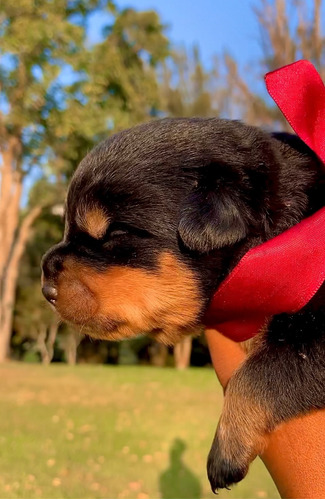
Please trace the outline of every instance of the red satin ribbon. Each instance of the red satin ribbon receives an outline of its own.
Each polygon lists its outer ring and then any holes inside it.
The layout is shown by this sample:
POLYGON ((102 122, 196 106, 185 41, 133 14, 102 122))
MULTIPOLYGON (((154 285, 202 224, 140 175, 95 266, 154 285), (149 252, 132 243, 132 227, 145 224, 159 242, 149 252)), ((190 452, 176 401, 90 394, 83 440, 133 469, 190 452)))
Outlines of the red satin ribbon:
MULTIPOLYGON (((257 334, 274 314, 297 312, 309 302, 325 280, 325 207, 275 238, 252 249, 246 253, 239 263, 221 285, 213 297, 205 317, 206 326, 218 330, 228 337, 239 342, 249 339, 257 334)), ((325 88, 315 68, 307 61, 299 61, 267 74, 265 78, 268 91, 277 104, 292 127, 303 141, 325 162, 325 88)))

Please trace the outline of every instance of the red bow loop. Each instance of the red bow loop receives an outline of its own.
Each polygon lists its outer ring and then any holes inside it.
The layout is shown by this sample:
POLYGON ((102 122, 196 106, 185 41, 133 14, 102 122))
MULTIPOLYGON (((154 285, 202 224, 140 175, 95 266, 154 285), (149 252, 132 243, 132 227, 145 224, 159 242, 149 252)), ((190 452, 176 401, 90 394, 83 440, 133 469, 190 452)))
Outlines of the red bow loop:
POLYGON ((278 106, 293 129, 297 134, 320 158, 325 164, 325 87, 318 73, 313 65, 309 61, 301 60, 269 73, 265 76, 265 80, 268 92, 278 106))

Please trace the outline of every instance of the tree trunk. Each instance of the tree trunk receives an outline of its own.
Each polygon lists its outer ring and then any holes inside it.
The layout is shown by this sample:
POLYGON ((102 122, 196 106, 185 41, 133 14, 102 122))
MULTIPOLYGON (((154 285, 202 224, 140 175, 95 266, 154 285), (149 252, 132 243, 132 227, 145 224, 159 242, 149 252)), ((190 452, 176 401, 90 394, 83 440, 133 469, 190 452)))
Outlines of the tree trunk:
POLYGON ((75 365, 77 361, 77 349, 81 340, 81 335, 73 331, 69 331, 66 335, 65 341, 63 345, 66 360, 67 364, 71 365, 75 365))
POLYGON ((166 365, 168 354, 168 349, 166 345, 158 343, 159 342, 154 342, 149 348, 150 363, 154 366, 164 367, 166 365))
POLYGON ((50 359, 46 343, 47 332, 47 328, 46 325, 41 324, 38 331, 37 332, 37 340, 35 348, 40 354, 41 356, 42 364, 49 364, 51 360, 50 359))
POLYGON ((190 361, 191 352, 192 344, 192 337, 190 336, 186 336, 182 341, 175 345, 174 350, 174 355, 175 367, 178 369, 185 369, 189 367, 190 361))
POLYGON ((50 324, 48 336, 46 342, 46 346, 48 354, 49 360, 49 362, 51 362, 53 358, 54 352, 54 346, 57 335, 58 329, 58 322, 56 321, 51 324, 50 324))
POLYGON ((11 284, 7 287, 7 278, 9 274, 9 284, 11 281, 8 266, 12 251, 13 242, 18 224, 20 199, 22 188, 22 179, 17 167, 21 156, 21 143, 17 137, 13 136, 5 137, 5 129, 3 128, 2 133, 1 156, 2 161, 0 167, 1 180, 0 193, 0 295, 0 362, 4 361, 8 355, 11 331, 11 318, 10 311, 13 308, 11 284))
MULTIPOLYGON (((23 254, 30 231, 31 226, 41 211, 41 206, 36 206, 24 218, 18 232, 16 239, 11 242, 11 251, 8 250, 8 254, 5 265, 4 263, 0 277, 1 288, 0 309, 0 363, 6 360, 9 354, 9 349, 12 326, 13 312, 17 279, 20 261, 23 254)), ((13 240, 14 236, 14 230, 8 233, 13 240)))
MULTIPOLYGON (((0 363, 4 361, 8 358, 9 350, 10 336, 1 333, 0 338, 0 363)), ((8 332, 8 328, 7 327, 6 332, 8 332)))
POLYGON ((22 190, 22 175, 18 168, 19 163, 21 156, 21 144, 18 138, 13 135, 4 139, 5 144, 1 148, 2 161, 0 167, 1 178, 0 197, 0 246, 1 250, 0 257, 0 276, 2 280, 7 262, 10 254, 15 232, 18 225, 19 207, 22 190))

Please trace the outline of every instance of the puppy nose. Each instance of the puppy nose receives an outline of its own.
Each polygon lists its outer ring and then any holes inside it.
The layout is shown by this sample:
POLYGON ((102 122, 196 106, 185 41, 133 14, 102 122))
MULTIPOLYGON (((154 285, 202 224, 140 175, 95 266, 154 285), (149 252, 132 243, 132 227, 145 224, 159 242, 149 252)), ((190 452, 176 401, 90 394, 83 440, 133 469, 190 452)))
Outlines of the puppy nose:
POLYGON ((45 284, 42 288, 42 292, 44 296, 50 303, 54 305, 56 301, 58 293, 56 288, 54 286, 48 285, 45 284))

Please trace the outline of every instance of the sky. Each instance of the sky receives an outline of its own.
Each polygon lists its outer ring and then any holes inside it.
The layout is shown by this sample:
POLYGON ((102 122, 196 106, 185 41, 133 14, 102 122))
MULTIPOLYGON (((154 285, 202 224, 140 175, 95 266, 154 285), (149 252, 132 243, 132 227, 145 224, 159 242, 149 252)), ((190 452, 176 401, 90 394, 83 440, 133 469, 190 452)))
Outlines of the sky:
MULTIPOLYGON (((156 10, 159 14, 163 25, 167 25, 166 34, 174 46, 192 47, 195 43, 199 46, 201 58, 204 64, 208 69, 212 61, 213 55, 220 55, 225 51, 231 54, 237 62, 241 71, 249 85, 253 87, 254 91, 262 94, 264 98, 269 99, 265 90, 260 62, 263 57, 260 40, 260 28, 254 12, 254 7, 261 6, 261 0, 114 0, 119 8, 131 7, 140 10, 156 10)), ((101 27, 105 22, 104 15, 100 14, 93 17, 90 27, 90 37, 92 42, 99 41, 101 34, 101 27)), ((304 0, 307 10, 307 17, 310 18, 313 11, 314 0, 304 0)), ((295 7, 293 1, 288 1, 288 14, 294 16, 295 7)), ((322 8, 322 27, 325 32, 325 2, 322 8)), ((276 0, 266 0, 272 4, 276 0)))
MULTIPOLYGON (((204 64, 208 67, 214 54, 220 54, 224 51, 228 51, 242 64, 259 60, 261 56, 261 51, 258 42, 258 25, 252 9, 257 0, 119 0, 115 0, 119 8, 131 7, 140 10, 155 10, 159 13, 162 23, 167 26, 166 34, 175 46, 183 46, 190 47, 194 44, 199 46, 204 64)), ((100 40, 100 28, 104 21, 102 14, 94 15, 90 27, 90 37, 93 42, 100 40)))
POLYGON ((206 65, 210 64, 212 55, 227 50, 239 61, 250 62, 261 57, 261 53, 258 42, 258 26, 253 11, 254 0, 117 0, 117 6, 122 7, 132 6, 140 10, 154 9, 159 13, 163 23, 168 25, 167 33, 170 39, 177 45, 191 46, 195 43, 199 45, 203 61, 206 65))
MULTIPOLYGON (((263 56, 259 41, 260 29, 254 11, 254 6, 260 5, 260 0, 115 0, 119 9, 131 7, 137 10, 154 10, 158 12, 162 23, 166 28, 165 32, 173 46, 191 48, 195 43, 199 48, 202 62, 207 69, 213 65, 213 56, 220 56, 227 51, 236 60, 241 73, 253 91, 260 94, 266 100, 270 99, 266 91, 260 63, 263 56)), ((90 43, 95 43, 101 41, 101 27, 110 22, 109 16, 105 17, 101 12, 92 16, 88 33, 90 43)))

